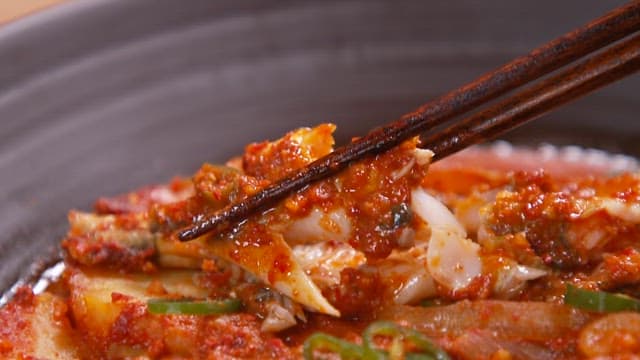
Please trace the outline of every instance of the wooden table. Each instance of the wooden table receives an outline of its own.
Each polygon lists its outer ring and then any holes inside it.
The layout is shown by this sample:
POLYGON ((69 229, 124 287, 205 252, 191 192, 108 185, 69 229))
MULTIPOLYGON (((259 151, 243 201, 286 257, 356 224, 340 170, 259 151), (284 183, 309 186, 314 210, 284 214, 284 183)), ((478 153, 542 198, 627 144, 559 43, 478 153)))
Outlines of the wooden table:
POLYGON ((45 8, 62 2, 67 0, 0 0, 0 24, 11 21, 45 8))

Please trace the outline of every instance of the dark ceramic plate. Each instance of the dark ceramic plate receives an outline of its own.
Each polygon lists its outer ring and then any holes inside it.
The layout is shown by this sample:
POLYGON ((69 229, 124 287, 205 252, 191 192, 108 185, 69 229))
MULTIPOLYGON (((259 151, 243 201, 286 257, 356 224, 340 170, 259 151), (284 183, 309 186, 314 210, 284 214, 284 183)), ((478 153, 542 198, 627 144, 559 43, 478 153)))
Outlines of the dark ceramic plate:
MULTIPOLYGON (((252 1, 96 0, 73 2, 0 28, 0 289, 5 290, 54 250, 66 227, 66 212, 72 208, 89 209, 96 196, 115 194, 149 183, 163 182, 177 174, 190 174, 202 161, 220 161, 240 151, 246 142, 276 137, 290 128, 330 121, 339 124, 338 137, 341 141, 401 114, 428 100, 622 3, 618 1, 587 0, 522 2, 507 0, 484 2, 468 0, 447 3, 422 1, 252 1)), ((530 144, 544 141, 560 144, 572 143, 632 154, 640 153, 636 140, 640 131, 640 78, 629 79, 567 107, 511 135, 516 142, 530 144)))

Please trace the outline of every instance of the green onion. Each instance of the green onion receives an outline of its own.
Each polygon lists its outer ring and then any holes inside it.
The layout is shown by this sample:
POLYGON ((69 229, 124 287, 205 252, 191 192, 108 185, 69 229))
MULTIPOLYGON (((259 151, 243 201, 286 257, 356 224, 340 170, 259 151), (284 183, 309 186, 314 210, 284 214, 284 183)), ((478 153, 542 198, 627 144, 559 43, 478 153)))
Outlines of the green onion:
POLYGON ((631 297, 621 294, 616 294, 600 291, 593 291, 578 288, 568 283, 566 290, 564 300, 565 304, 577 308, 590 311, 599 312, 639 311, 640 311, 640 301, 631 297))
POLYGON ((313 352, 318 349, 327 350, 339 354, 342 360, 352 359, 357 360, 363 358, 363 351, 362 347, 344 340, 322 333, 315 333, 305 340, 303 347, 303 356, 305 360, 310 360, 314 359, 313 352))
POLYGON ((365 351, 365 359, 402 359, 406 358, 419 359, 449 360, 448 354, 435 345, 425 336, 419 332, 412 329, 402 327, 390 322, 381 321, 371 324, 363 333, 363 343, 365 351), (392 337, 392 346, 390 347, 388 355, 375 348, 374 338, 379 335, 392 337), (419 350, 419 353, 405 353, 403 344, 406 340, 410 342, 419 350))
POLYGON ((194 301, 155 299, 151 299, 147 301, 148 311, 153 314, 169 314, 192 315, 201 315, 222 314, 235 312, 241 309, 242 305, 241 301, 237 299, 229 299, 214 301, 194 301))
POLYGON ((408 359, 415 360, 449 360, 448 354, 434 344, 425 336, 417 331, 405 328, 390 322, 379 321, 372 324, 364 330, 362 337, 363 341, 363 346, 357 345, 323 333, 315 333, 306 340, 303 346, 303 355, 305 360, 313 360, 314 350, 320 349, 331 351, 339 355, 341 359, 370 360, 408 359), (388 350, 378 349, 375 345, 374 340, 376 336, 389 336, 393 339, 388 350), (406 352, 404 346, 405 342, 411 342, 419 352, 406 352))

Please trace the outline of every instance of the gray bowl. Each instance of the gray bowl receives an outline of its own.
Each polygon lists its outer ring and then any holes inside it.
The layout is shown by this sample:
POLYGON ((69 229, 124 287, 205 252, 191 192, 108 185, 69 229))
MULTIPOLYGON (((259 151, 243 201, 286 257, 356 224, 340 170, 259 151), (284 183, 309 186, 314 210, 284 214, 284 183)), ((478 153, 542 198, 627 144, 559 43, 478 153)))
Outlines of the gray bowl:
MULTIPOLYGON (((97 0, 73 2, 0 27, 0 289, 6 289, 18 279, 42 267, 38 259, 50 258, 66 228, 66 212, 72 208, 89 209, 96 196, 117 194, 145 184, 163 182, 178 174, 190 174, 204 161, 221 161, 241 151, 247 142, 276 137, 291 128, 328 121, 337 123, 340 142, 391 119, 450 89, 460 85, 526 51, 588 21, 624 1, 583 0, 519 2, 508 0, 485 2, 468 0, 447 3, 420 1, 250 1, 97 0)), ((509 139, 526 144, 545 142, 591 146, 637 155, 640 124, 635 121, 640 110, 640 80, 630 78, 562 109, 511 134, 509 139)))

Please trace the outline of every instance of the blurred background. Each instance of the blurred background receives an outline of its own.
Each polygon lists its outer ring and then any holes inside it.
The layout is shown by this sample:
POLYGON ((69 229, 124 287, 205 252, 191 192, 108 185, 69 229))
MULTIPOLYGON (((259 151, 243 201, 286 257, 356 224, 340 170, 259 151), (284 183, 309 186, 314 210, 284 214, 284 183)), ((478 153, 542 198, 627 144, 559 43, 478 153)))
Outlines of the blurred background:
POLYGON ((44 9, 50 6, 64 2, 65 0, 7 0, 0 3, 0 24, 19 19, 20 18, 44 9))
MULTIPOLYGON (((4 289, 27 271, 28 265, 54 247, 66 230, 66 213, 70 208, 90 209, 95 197, 120 193, 146 184, 166 181, 176 174, 190 175, 203 161, 219 162, 241 151, 246 143, 275 137, 292 128, 333 121, 338 124, 337 138, 340 142, 393 119, 432 98, 472 80, 483 73, 624 3, 615 0, 453 1, 327 0, 323 1, 143 0, 78 0, 52 6, 53 1, 2 0, 0 8, 0 82, 0 288, 4 289)), ((640 154, 639 136, 640 82, 636 75, 525 126, 505 138, 518 144, 535 146, 544 142, 560 145, 575 144, 635 155, 640 154)))

